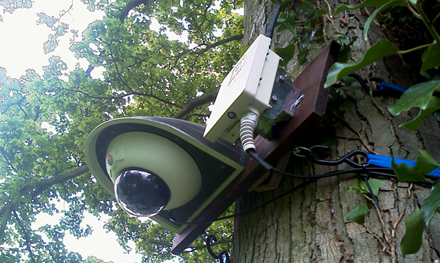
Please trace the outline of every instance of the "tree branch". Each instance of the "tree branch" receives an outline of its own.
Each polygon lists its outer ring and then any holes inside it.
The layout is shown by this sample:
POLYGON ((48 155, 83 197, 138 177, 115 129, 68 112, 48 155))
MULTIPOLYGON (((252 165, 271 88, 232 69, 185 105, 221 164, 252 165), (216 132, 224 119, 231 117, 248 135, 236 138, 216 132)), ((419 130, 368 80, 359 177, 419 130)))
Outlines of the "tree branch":
POLYGON ((17 194, 14 199, 10 202, 5 204, 0 210, 0 217, 2 217, 0 225, 0 242, 3 242, 4 236, 4 232, 6 228, 7 224, 10 219, 12 210, 13 207, 17 207, 19 202, 19 197, 17 194))
POLYGON ((130 0, 121 12, 119 18, 122 24, 130 11, 134 8, 142 4, 148 5, 148 0, 130 0))
POLYGON ((92 64, 90 64, 87 69, 86 71, 86 75, 88 78, 92 78, 91 75, 92 70, 95 68, 92 64))
POLYGON ((36 263, 35 258, 32 252, 30 241, 29 232, 28 234, 27 230, 23 224, 21 220, 18 216, 16 212, 17 211, 13 211, 14 216, 22 231, 25 238, 26 248, 27 249, 30 256, 31 262, 36 263))
POLYGON ((243 34, 239 34, 241 35, 237 35, 233 36, 223 39, 211 44, 203 44, 190 50, 192 54, 202 54, 206 52, 211 49, 224 44, 237 40, 239 40, 243 39, 243 34), (196 51, 192 51, 200 47, 203 46, 204 46, 204 48, 196 51))
POLYGON ((77 177, 89 171, 88 165, 83 165, 83 166, 58 176, 55 176, 49 179, 42 180, 35 183, 33 182, 27 184, 22 187, 15 196, 13 200, 3 206, 0 210, 0 217, 2 218, 0 228, 0 240, 3 240, 5 230, 7 223, 10 219, 11 211, 15 211, 20 204, 21 197, 27 195, 33 199, 43 191, 47 189, 56 184, 63 183, 70 179, 77 177))
POLYGON ((23 97, 18 100, 18 101, 10 103, 6 105, 5 104, 5 108, 2 112, 2 114, 5 114, 6 112, 11 106, 15 105, 19 105, 27 98, 23 96, 23 97))
POLYGON ((181 109, 184 107, 182 106, 177 104, 163 99, 157 96, 150 94, 141 93, 137 92, 133 92, 125 94, 118 96, 105 97, 103 96, 94 96, 82 91, 64 88, 61 88, 66 91, 79 93, 89 97, 92 98, 97 99, 114 100, 124 98, 128 96, 134 95, 137 96, 143 96, 152 98, 157 100, 163 103, 174 106, 181 109))
MULTIPOLYGON (((197 250, 206 248, 206 245, 200 245, 202 246, 189 247, 190 250, 185 250, 181 253, 189 253, 193 252, 197 250)), ((211 247, 222 244, 227 243, 229 243, 233 241, 230 239, 223 239, 225 240, 220 240, 210 245, 211 247)))
POLYGON ((237 40, 239 40, 243 39, 243 34, 240 34, 223 39, 211 44, 204 44, 198 45, 198 46, 191 49, 186 50, 176 55, 176 60, 174 64, 175 65, 180 58, 184 55, 189 53, 192 54, 198 54, 200 55, 210 50, 211 49, 224 44, 237 40), (205 48, 199 50, 203 45, 204 47, 205 48))
POLYGON ((211 102, 214 102, 217 95, 217 93, 212 93, 210 94, 205 94, 192 100, 188 102, 187 102, 186 106, 182 108, 179 112, 174 115, 173 118, 177 118, 180 119, 184 117, 193 110, 198 107, 211 102))
POLYGON ((70 179, 76 178, 77 177, 89 171, 89 169, 87 165, 83 165, 73 170, 68 172, 61 175, 52 177, 53 178, 43 180, 36 183, 33 191, 31 197, 33 198, 40 194, 43 191, 47 189, 56 184, 63 183, 70 179))

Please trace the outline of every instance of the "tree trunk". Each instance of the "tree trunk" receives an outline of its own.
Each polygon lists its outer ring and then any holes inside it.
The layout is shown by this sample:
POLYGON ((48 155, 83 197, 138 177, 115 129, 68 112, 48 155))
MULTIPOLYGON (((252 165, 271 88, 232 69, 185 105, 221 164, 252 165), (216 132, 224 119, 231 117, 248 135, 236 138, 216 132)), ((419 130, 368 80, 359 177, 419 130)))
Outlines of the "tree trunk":
MULTIPOLYGON (((405 231, 404 218, 409 214, 418 209, 421 203, 430 193, 429 187, 399 183, 395 180, 383 180, 377 195, 382 212, 378 212, 373 202, 367 199, 363 195, 348 191, 358 180, 358 175, 345 175, 319 180, 253 212, 235 219, 233 255, 234 262, 414 262, 432 262, 440 257, 440 218, 438 214, 433 217, 428 230, 424 234, 422 247, 418 253, 403 258, 399 246, 405 231), (365 226, 347 220, 346 215, 351 209, 364 204, 368 205, 369 211, 365 218, 365 226)), ((355 92, 340 90, 338 94, 340 99, 330 101, 325 120, 333 120, 334 134, 329 135, 338 142, 331 149, 330 159, 336 159, 355 149, 360 149, 386 156, 415 160, 419 149, 427 149, 438 162, 440 154, 440 125, 432 116, 425 119, 421 128, 416 133, 398 126, 413 117, 416 112, 412 112, 395 117, 391 116, 385 106, 395 104, 395 98, 378 96, 372 97, 359 87, 353 85, 355 92)), ((250 44, 260 33, 264 34, 274 6, 271 1, 245 1, 245 25, 244 46, 250 44)), ((415 83, 415 79, 402 65, 400 58, 396 56, 387 58, 371 65, 364 71, 370 76, 380 77, 386 81, 408 88, 415 83)), ((362 26, 368 17, 365 11, 352 11, 357 15, 331 21, 329 17, 321 19, 327 25, 324 36, 333 36, 331 32, 335 32, 334 23, 342 35, 351 36, 355 35, 362 36, 362 26)), ((236 204, 236 211, 246 211, 275 197, 301 183, 301 180, 283 178, 279 188, 275 190, 261 193, 253 192, 242 197, 236 204)), ((286 170, 299 174, 323 174, 336 168, 310 164, 302 158, 293 156, 286 170)), ((384 34, 374 26, 369 35, 371 39, 367 43, 361 36, 353 43, 351 56, 356 59, 363 55, 366 49, 384 34)), ((295 39, 287 29, 274 35, 275 47, 283 47, 291 43, 295 39)), ((292 76, 296 76, 303 69, 295 58, 285 67, 292 76)), ((318 7, 328 9, 327 1, 312 3, 318 7)), ((329 2, 332 12, 340 4, 329 2)), ((310 52, 312 58, 320 51, 310 52)), ((342 164, 338 169, 347 169, 342 164)), ((357 72, 365 78, 364 72, 357 72)))

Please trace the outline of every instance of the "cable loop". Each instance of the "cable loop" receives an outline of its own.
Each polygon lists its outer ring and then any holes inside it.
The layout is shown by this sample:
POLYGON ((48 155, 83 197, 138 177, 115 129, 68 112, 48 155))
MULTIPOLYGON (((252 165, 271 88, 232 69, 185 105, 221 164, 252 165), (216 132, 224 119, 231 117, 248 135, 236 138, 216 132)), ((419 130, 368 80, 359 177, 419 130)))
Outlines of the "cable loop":
POLYGON ((206 246, 209 254, 215 259, 220 261, 220 263, 230 263, 230 258, 228 252, 224 251, 226 250, 221 251, 217 256, 212 250, 211 245, 211 241, 217 242, 218 241, 216 237, 214 235, 210 235, 206 237, 206 246))

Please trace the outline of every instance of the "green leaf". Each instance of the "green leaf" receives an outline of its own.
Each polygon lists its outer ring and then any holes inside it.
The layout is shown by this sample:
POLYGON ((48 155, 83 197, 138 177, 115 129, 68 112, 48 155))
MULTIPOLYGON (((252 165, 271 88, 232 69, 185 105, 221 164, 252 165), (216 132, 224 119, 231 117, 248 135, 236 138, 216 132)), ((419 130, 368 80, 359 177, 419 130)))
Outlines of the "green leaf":
POLYGON ((428 151, 423 150, 419 150, 417 159, 415 167, 402 163, 401 162, 398 166, 395 162, 393 156, 392 162, 392 166, 393 170, 396 175, 398 180, 402 182, 417 182, 421 181, 426 180, 425 175, 428 174, 435 169, 440 166, 432 157, 428 151))
POLYGON ((436 44, 438 45, 432 46, 426 49, 422 57, 423 64, 422 65, 421 71, 425 71, 429 69, 439 67, 440 65, 440 44, 436 44))
POLYGON ((440 92, 440 80, 436 80, 417 84, 405 91, 395 105, 387 106, 390 113, 394 115, 399 115, 403 111, 407 111, 414 107, 420 108, 419 115, 414 119, 407 123, 400 125, 409 129, 414 130, 418 129, 423 118, 439 109, 440 109, 440 99, 432 95, 436 92, 440 92))
POLYGON ((439 164, 434 160, 429 152, 425 150, 419 150, 418 153, 418 155, 415 168, 416 167, 422 174, 428 174, 432 171, 440 166, 440 164, 439 164))
POLYGON ((423 211, 419 210, 407 216, 405 220, 405 234, 400 243, 401 250, 404 257, 409 254, 417 253, 420 249, 422 244, 422 236, 424 229, 425 224, 423 218, 423 211))
POLYGON ((400 182, 418 182, 422 181, 426 179, 424 175, 414 167, 408 165, 404 163, 400 163, 399 165, 396 164, 393 156, 392 161, 392 168, 397 178, 400 182))
MULTIPOLYGON (((367 0, 362 3, 358 5, 354 6, 355 5, 346 5, 344 4, 338 7, 335 11, 333 15, 333 17, 339 13, 344 11, 347 10, 353 10, 365 7, 377 7, 385 5, 389 3, 390 2, 395 2, 395 0, 367 0)), ((402 2, 404 1, 399 1, 402 2)))
POLYGON ((434 112, 433 116, 434 114, 434 116, 437 120, 438 121, 440 122, 440 111, 435 111, 437 112, 434 112))
POLYGON ((369 179, 368 181, 372 190, 375 196, 376 195, 377 197, 379 189, 379 188, 382 184, 381 180, 375 179, 369 179))
POLYGON ((373 13, 367 20, 364 26, 364 40, 367 41, 367 39, 368 31, 372 22, 376 17, 379 14, 387 9, 392 6, 403 5, 405 4, 405 2, 400 0, 392 0, 391 2, 387 1, 388 3, 385 4, 376 9, 373 13))
MULTIPOLYGON (((370 193, 370 192, 367 185, 366 186, 366 182, 362 180, 359 180, 354 183, 354 187, 355 187, 357 193, 362 194, 366 193, 370 193)), ((373 194, 377 196, 378 194, 379 188, 382 184, 381 180, 375 179, 369 179, 368 181, 373 192, 373 194)))
POLYGON ((431 195, 424 200, 423 201, 421 206, 421 210, 423 213, 423 218, 426 225, 427 227, 436 210, 440 208, 440 180, 436 180, 432 188, 431 195))
POLYGON ((374 62, 375 61, 387 56, 395 54, 398 52, 398 48, 394 44, 389 41, 385 39, 380 38, 377 42, 368 49, 364 55, 360 60, 347 63, 335 63, 331 68, 327 77, 327 80, 324 87, 328 87, 334 84, 338 80, 374 62))
POLYGON ((421 127, 421 122, 422 122, 424 118, 428 116, 432 113, 440 109, 440 98, 435 97, 433 96, 428 102, 428 104, 425 110, 420 110, 419 114, 412 120, 406 123, 399 125, 401 126, 409 129, 414 131, 421 127))
POLYGON ((365 223, 365 219, 364 215, 368 213, 368 209, 367 205, 362 205, 360 206, 355 208, 348 212, 346 217, 348 221, 353 221, 359 224, 363 225, 365 223))
POLYGON ((285 66, 293 57, 295 53, 295 44, 293 43, 283 48, 275 48, 275 53, 276 53, 283 59, 280 63, 280 66, 285 66))

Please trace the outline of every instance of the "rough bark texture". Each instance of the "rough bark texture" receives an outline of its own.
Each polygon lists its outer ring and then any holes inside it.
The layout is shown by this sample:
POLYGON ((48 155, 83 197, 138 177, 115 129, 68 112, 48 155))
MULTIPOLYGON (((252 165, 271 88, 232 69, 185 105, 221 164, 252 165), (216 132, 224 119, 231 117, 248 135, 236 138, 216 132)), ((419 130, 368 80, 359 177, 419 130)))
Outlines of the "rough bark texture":
MULTIPOLYGON (((378 196, 382 211, 379 216, 373 203, 360 194, 347 191, 359 179, 355 174, 319 180, 250 214, 235 219, 233 258, 235 262, 410 262, 432 262, 440 257, 440 216, 436 214, 430 224, 429 230, 425 232, 421 250, 416 254, 402 258, 399 245, 404 233, 404 217, 419 208, 421 202, 430 192, 429 188, 415 185, 412 189, 407 183, 399 183, 393 180, 383 180, 378 196), (366 221, 365 227, 346 220, 347 212, 362 204, 368 205, 369 210, 366 221)), ((374 97, 375 101, 384 110, 384 114, 374 106, 371 97, 359 87, 356 92, 340 91, 344 104, 335 105, 330 101, 329 112, 336 107, 345 111, 341 118, 334 123, 338 145, 332 147, 330 159, 339 157, 354 149, 362 149, 384 155, 415 160, 419 149, 427 149, 438 162, 440 155, 440 125, 433 117, 425 118, 422 128, 415 132, 397 126, 402 123, 408 121, 416 112, 393 117, 386 111, 386 106, 394 104, 395 99, 386 97, 374 97)), ((260 33, 264 34, 274 6, 269 0, 245 1, 245 26, 244 45, 250 44, 260 33)), ((383 78, 389 82, 408 87, 415 83, 413 76, 405 71, 398 57, 390 57, 367 68, 368 74, 383 78)), ((360 36, 353 46, 352 57, 356 59, 361 56, 370 44, 362 40, 362 29, 359 21, 365 22, 368 17, 364 10, 334 21, 341 33, 360 36)), ((275 197, 301 183, 300 180, 283 179, 279 189, 262 193, 249 193, 236 203, 237 211, 245 211, 275 197)), ((300 158, 292 157, 288 170, 300 174, 321 174, 336 168, 322 166, 314 166, 300 158)), ((275 34, 274 42, 276 46, 282 47, 289 44, 293 38, 287 30, 275 34)), ((286 67, 291 76, 296 76, 302 69, 294 58, 286 67)), ((383 34, 378 28, 372 28, 370 35, 372 42, 383 34)), ((325 19, 328 24, 326 34, 330 36, 332 23, 325 19)), ((332 11, 341 3, 329 3, 332 11)), ((327 8, 327 3, 323 1, 315 4, 327 8)), ((345 165, 337 168, 344 169, 345 165)))

